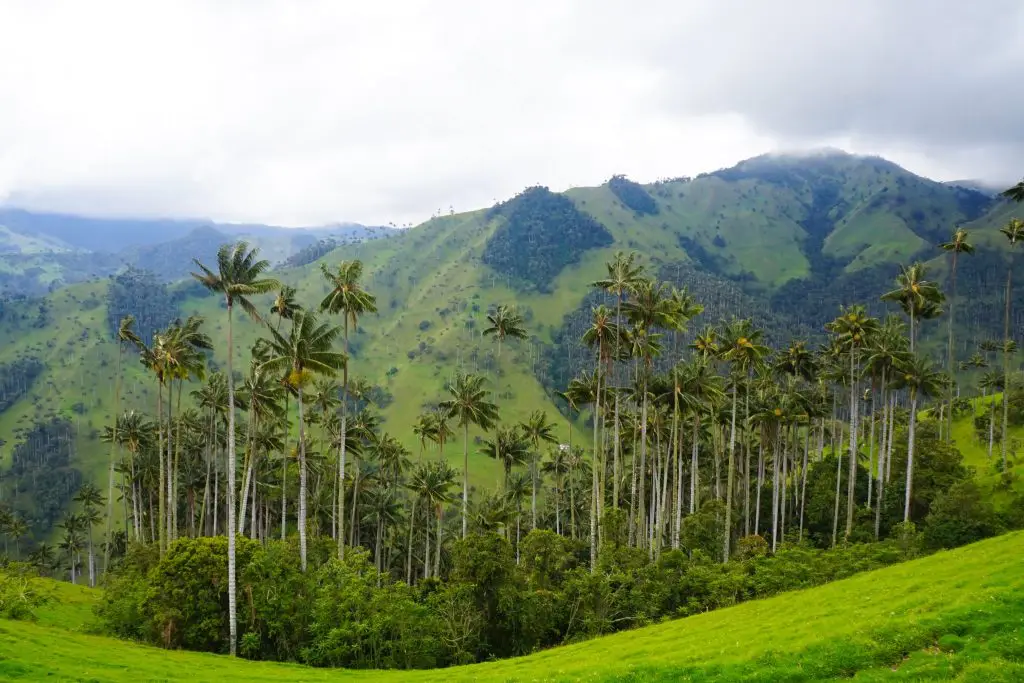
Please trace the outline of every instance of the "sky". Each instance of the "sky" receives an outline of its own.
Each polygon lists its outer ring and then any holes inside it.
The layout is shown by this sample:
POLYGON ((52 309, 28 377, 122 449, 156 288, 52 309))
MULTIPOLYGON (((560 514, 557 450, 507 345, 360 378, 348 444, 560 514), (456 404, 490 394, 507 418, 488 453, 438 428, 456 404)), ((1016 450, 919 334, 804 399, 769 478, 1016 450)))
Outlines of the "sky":
POLYGON ((349 221, 403 225, 421 222, 434 213, 482 208, 537 183, 557 190, 600 183, 619 172, 641 182, 717 170, 759 153, 831 147, 886 157, 917 173, 941 180, 975 179, 1006 185, 1024 175, 1024 4, 1016 0, 777 0, 647 0, 519 0, 511 4, 474 1, 157 0, 0 0, 0 204, 92 215, 191 217, 295 226, 349 221))

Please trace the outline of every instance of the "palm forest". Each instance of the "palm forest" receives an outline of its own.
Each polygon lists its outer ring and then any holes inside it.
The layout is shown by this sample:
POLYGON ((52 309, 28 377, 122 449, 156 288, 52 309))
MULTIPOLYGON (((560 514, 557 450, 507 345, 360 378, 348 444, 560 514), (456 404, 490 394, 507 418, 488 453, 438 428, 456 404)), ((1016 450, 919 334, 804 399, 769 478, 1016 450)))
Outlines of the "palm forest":
MULTIPOLYGON (((70 421, 54 420, 31 432, 38 446, 13 453, 14 474, 55 478, 52 489, 76 500, 78 513, 43 505, 55 525, 55 541, 22 548, 27 522, 1 505, 7 571, 21 570, 105 589, 97 611, 103 633, 154 645, 321 666, 360 668, 427 668, 505 658, 819 584, 1024 526, 1024 497, 1013 491, 1008 460, 1016 457, 1007 426, 1024 423, 1024 389, 1017 378, 1010 324, 1015 246, 1024 238, 1024 223, 1012 219, 1002 230, 1010 256, 1006 274, 1004 335, 983 343, 968 360, 955 360, 957 262, 973 254, 969 233, 957 228, 943 245, 952 268, 948 291, 934 283, 921 262, 905 265, 890 290, 878 293, 888 313, 873 317, 868 303, 842 306, 816 338, 772 348, 753 321, 740 315, 709 325, 694 295, 656 277, 638 254, 619 252, 605 265, 580 343, 588 349, 584 368, 522 422, 510 422, 487 374, 461 373, 436 388, 436 399, 409 425, 388 425, 379 418, 380 401, 400 401, 361 378, 355 340, 361 321, 379 306, 358 260, 321 262, 326 294, 316 307, 299 306, 299 292, 274 280, 269 262, 244 242, 222 246, 214 263, 195 262, 194 282, 222 299, 226 338, 210 338, 207 321, 194 315, 143 339, 131 314, 113 321, 119 343, 115 415, 102 436, 110 451, 105 487, 84 483, 67 469, 70 421), (971 419, 971 442, 984 450, 994 476, 982 484, 953 444, 953 420, 971 419), (156 405, 125 405, 120 384, 125 366, 141 363, 156 390, 156 405), (480 453, 497 461, 503 472, 498 488, 475 486, 470 465, 480 453), (245 318, 262 331, 247 353, 236 352, 234 333, 245 318), (413 430, 419 447, 409 450, 387 428, 413 430), (228 349, 224 368, 211 363, 214 346, 228 349), (568 440, 556 437, 556 420, 569 420, 568 440), (457 443, 462 465, 440 453, 457 443)), ((529 337, 528 323, 513 300, 490 308, 485 331, 497 357, 529 337)), ((27 363, 0 390, 15 391, 19 377, 39 370, 27 363)))

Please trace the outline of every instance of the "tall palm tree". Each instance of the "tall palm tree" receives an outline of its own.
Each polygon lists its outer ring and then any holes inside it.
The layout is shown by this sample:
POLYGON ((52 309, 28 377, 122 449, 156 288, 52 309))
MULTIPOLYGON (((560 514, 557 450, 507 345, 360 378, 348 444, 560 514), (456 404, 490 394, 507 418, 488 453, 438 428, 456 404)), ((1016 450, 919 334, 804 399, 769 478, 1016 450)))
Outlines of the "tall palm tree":
MULTIPOLYGON (((710 359, 697 355, 688 362, 676 367, 674 374, 678 374, 680 399, 687 411, 692 417, 689 504, 689 511, 692 515, 696 510, 699 482, 699 459, 701 422, 705 415, 716 412, 725 395, 722 377, 717 374, 710 359)), ((675 542, 678 547, 681 522, 677 520, 675 542)), ((681 510, 677 508, 677 516, 681 514, 681 510)))
MULTIPOLYGON (((956 228, 950 240, 939 245, 940 248, 951 255, 951 290, 949 300, 949 313, 947 323, 948 330, 947 371, 950 377, 955 379, 954 356, 954 307, 957 294, 956 282, 958 257, 961 253, 969 255, 975 252, 974 246, 968 242, 968 231, 962 228, 956 228)), ((947 440, 952 440, 953 388, 954 382, 949 382, 947 398, 947 440)))
MULTIPOLYGON (((439 577, 442 540, 442 529, 443 507, 454 499, 449 490, 456 485, 458 473, 443 459, 420 464, 414 470, 406 486, 418 498, 422 498, 434 515, 436 522, 436 558, 434 562, 434 575, 439 577)), ((425 531, 424 571, 423 576, 428 579, 431 575, 430 528, 430 515, 427 515, 427 527, 425 531)))
POLYGON ((284 320, 291 320, 295 312, 301 308, 295 298, 297 293, 295 288, 287 285, 281 285, 274 299, 270 312, 278 317, 278 321, 276 327, 279 331, 281 325, 284 320))
POLYGON ((841 309, 840 315, 825 327, 834 334, 840 347, 849 357, 850 423, 849 464, 847 500, 846 538, 852 532, 854 512, 854 502, 857 462, 859 453, 858 440, 858 420, 860 411, 858 401, 860 394, 859 382, 860 370, 860 358, 862 350, 871 344, 880 327, 877 319, 868 315, 864 305, 851 305, 841 309))
POLYGON ((911 354, 898 364, 894 382, 894 388, 907 390, 910 401, 910 408, 908 434, 908 451, 904 514, 904 522, 910 521, 910 512, 913 478, 913 463, 918 402, 921 399, 937 395, 942 391, 944 384, 948 379, 939 371, 935 369, 930 361, 918 355, 911 354))
POLYGON ((486 431, 492 429, 498 418, 498 408, 489 398, 489 393, 484 387, 486 380, 481 376, 473 374, 460 374, 453 383, 449 383, 446 388, 450 398, 440 403, 440 409, 455 418, 463 428, 464 444, 463 474, 462 523, 462 538, 466 537, 468 525, 468 480, 469 428, 471 424, 486 431))
POLYGON ((538 466, 540 455, 540 447, 541 443, 555 444, 558 440, 554 433, 555 424, 549 420, 546 413, 541 410, 534 410, 527 420, 521 424, 522 433, 525 439, 532 444, 533 449, 529 456, 531 484, 531 529, 537 529, 537 508, 538 466))
POLYGON ((120 395, 122 378, 121 363, 125 344, 130 344, 137 347, 142 342, 134 331, 135 319, 133 315, 127 315, 121 319, 115 339, 117 347, 117 356, 115 374, 114 410, 112 423, 113 433, 109 462, 108 481, 106 526, 103 569, 105 573, 109 565, 109 559, 112 535, 113 503, 113 493, 116 455, 119 443, 117 437, 117 424, 120 413, 120 395))
POLYGON ((487 315, 489 326, 482 331, 483 336, 494 336, 498 344, 498 352, 497 356, 500 362, 502 344, 507 339, 527 339, 527 333, 523 318, 519 313, 510 309, 505 305, 498 305, 493 313, 487 315))
POLYGON ((901 265, 901 270, 896 279, 897 288, 882 295, 881 300, 898 303, 910 320, 910 351, 914 352, 915 346, 917 321, 927 318, 937 317, 941 312, 940 305, 944 298, 941 292, 934 283, 925 279, 926 269, 922 263, 916 262, 909 266, 901 265))
POLYGON ((595 375, 598 381, 595 395, 594 410, 594 434, 591 501, 594 508, 591 518, 592 535, 596 538, 597 526, 603 510, 604 489, 602 478, 605 472, 603 444, 605 440, 598 432, 604 425, 604 410, 600 399, 606 394, 607 379, 612 363, 614 349, 619 347, 622 337, 622 329, 615 321, 610 310, 605 305, 600 305, 592 310, 592 323, 582 336, 582 342, 596 351, 595 375))
POLYGON ((723 547, 723 562, 729 561, 732 524, 732 500, 735 472, 736 416, 737 404, 737 386, 748 373, 759 365, 770 350, 761 343, 764 331, 754 328, 749 320, 732 320, 725 328, 722 335, 721 358, 730 364, 732 377, 730 390, 731 400, 729 459, 727 471, 726 505, 723 547))
POLYGON ((254 304, 250 301, 250 297, 270 292, 281 287, 277 280, 262 277, 270 267, 270 261, 259 258, 259 249, 250 249, 246 242, 240 241, 233 245, 229 244, 222 245, 218 251, 215 272, 196 259, 192 260, 200 271, 191 275, 210 291, 222 295, 226 303, 228 327, 227 340, 227 364, 226 373, 228 393, 228 426, 227 430, 228 448, 227 478, 228 506, 228 581, 230 654, 235 657, 237 649, 237 613, 235 539, 235 506, 234 502, 236 458, 235 445, 235 405, 233 371, 233 311, 236 304, 254 319, 261 320, 254 304))
POLYGON ((270 372, 288 372, 288 382, 297 392, 299 431, 299 458, 300 480, 298 523, 300 540, 300 561, 303 572, 307 567, 307 530, 306 525, 308 480, 303 388, 314 375, 332 377, 346 365, 346 355, 333 350, 333 344, 341 332, 340 328, 319 321, 313 312, 299 311, 294 316, 289 334, 287 338, 271 327, 270 356, 263 364, 262 368, 270 372))
POLYGON ((1009 394, 1010 381, 1009 376, 1009 368, 1010 344, 1012 340, 1010 334, 1010 323, 1012 292, 1012 279, 1015 249, 1016 244, 1024 239, 1024 222, 1013 217, 1000 231, 1007 239, 1010 246, 1010 259, 1007 274, 1005 298, 1005 305, 1003 347, 1003 420, 1001 446, 1002 463, 1005 471, 1006 459, 1009 394))
MULTIPOLYGON (((631 252, 627 255, 620 251, 615 254, 611 262, 606 263, 607 277, 590 284, 616 296, 615 322, 620 329, 624 327, 622 317, 622 305, 625 297, 633 292, 636 285, 643 278, 644 266, 635 263, 637 256, 636 252, 631 252)), ((617 380, 614 393, 613 460, 613 508, 619 508, 620 433, 620 388, 617 380)), ((620 359, 620 337, 615 338, 614 360, 617 364, 620 359)))
MULTIPOLYGON (((353 332, 357 329, 359 316, 377 312, 375 296, 366 291, 360 282, 363 272, 363 263, 358 260, 346 260, 338 264, 336 272, 332 272, 325 264, 321 264, 321 272, 332 288, 320 305, 321 310, 336 315, 340 313, 343 317, 344 354, 346 359, 350 356, 349 347, 350 322, 353 332)), ((338 480, 343 482, 345 478, 348 403, 349 403, 349 386, 348 363, 346 362, 343 369, 342 399, 341 446, 339 462, 338 480)), ((344 519, 345 509, 344 488, 343 485, 338 500, 338 519, 344 519)), ((343 534, 338 535, 338 557, 344 559, 344 545, 343 534)))
POLYGON ((87 531, 88 568, 89 576, 89 583, 90 587, 95 587, 95 557, 93 539, 93 527, 99 520, 98 509, 104 504, 104 498, 99 489, 90 483, 82 484, 74 500, 82 506, 82 512, 77 516, 87 531))
POLYGON ((481 452, 489 457, 498 461, 503 466, 503 490, 507 486, 513 467, 528 464, 530 455, 529 450, 529 444, 523 433, 520 425, 514 425, 508 428, 498 427, 495 431, 493 439, 484 439, 484 446, 481 452))

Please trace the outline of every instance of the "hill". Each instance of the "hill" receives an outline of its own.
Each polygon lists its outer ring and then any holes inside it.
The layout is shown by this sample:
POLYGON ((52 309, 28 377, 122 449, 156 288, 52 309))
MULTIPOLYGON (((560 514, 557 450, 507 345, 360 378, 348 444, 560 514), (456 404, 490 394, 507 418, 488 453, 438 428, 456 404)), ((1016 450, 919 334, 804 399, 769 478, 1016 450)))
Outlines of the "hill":
POLYGON ((161 680, 215 681, 226 680, 508 681, 817 680, 855 677, 859 680, 1017 680, 1024 675, 1024 640, 1020 627, 1024 612, 1024 533, 1017 532, 822 586, 542 652, 522 658, 436 671, 412 672, 337 671, 233 660, 218 656, 160 650, 48 626, 0 620, 0 675, 9 680, 85 679, 110 681, 161 680))
MULTIPOLYGON (((490 380, 505 422, 522 420, 537 406, 557 415, 551 396, 594 357, 579 341, 593 302, 611 301, 588 286, 605 273, 604 264, 619 250, 637 250, 651 274, 687 286, 707 308, 694 327, 734 315, 753 317, 775 343, 818 333, 843 302, 866 301, 879 313, 878 295, 890 287, 898 264, 918 254, 932 259, 934 277, 944 279, 944 262, 933 246, 956 224, 970 225, 980 249, 959 271, 962 298, 973 303, 961 309, 960 355, 965 358, 979 341, 1001 326, 1000 284, 1004 269, 998 228, 1017 208, 976 192, 920 178, 884 160, 830 152, 809 156, 765 156, 711 174, 641 185, 620 177, 599 187, 573 189, 561 194, 534 187, 493 208, 436 218, 386 239, 341 245, 311 261, 277 269, 276 276, 297 288, 300 303, 315 307, 327 289, 318 267, 357 257, 366 263, 366 287, 377 296, 379 313, 362 318, 352 346, 352 371, 391 397, 381 409, 385 428, 414 453, 420 448, 411 428, 416 416, 442 398, 444 384, 459 371, 483 372, 490 380), (529 339, 507 344, 499 360, 493 340, 482 336, 488 311, 498 304, 514 304, 525 318, 529 339)), ((31 428, 62 415, 75 444, 68 463, 86 481, 102 481, 107 454, 97 435, 111 421, 116 350, 111 324, 126 311, 151 322, 144 335, 178 315, 202 314, 215 344, 212 361, 223 368, 225 325, 222 303, 193 285, 131 284, 115 302, 109 280, 66 286, 40 301, 10 301, 0 306, 0 371, 21 359, 35 359, 46 368, 14 396, 0 416, 0 439, 12 446, 24 441, 31 428)), ((155 411, 155 385, 130 354, 126 359, 124 405, 155 411)), ((502 477, 498 463, 478 454, 480 433, 473 434, 471 475, 478 486, 493 487, 502 477)), ((240 359, 260 333, 256 326, 241 320, 235 328, 240 359)), ((181 242, 172 250, 184 261, 190 248, 213 249, 218 235, 204 231, 201 246, 181 242)), ((669 338, 664 363, 678 357, 689 337, 669 338)), ((461 467, 461 442, 448 443, 447 456, 461 467)), ((556 434, 563 443, 569 438, 569 423, 562 417, 556 434)), ((0 468, 10 464, 10 448, 0 451, 0 468)), ((588 429, 576 429, 574 438, 586 444, 588 429)))
POLYGON ((108 276, 129 265, 149 270, 168 281, 187 277, 192 257, 211 259, 220 243, 237 239, 245 239, 260 247, 268 258, 281 262, 320 242, 330 240, 336 245, 387 236, 392 228, 346 223, 310 228, 287 228, 255 224, 224 224, 198 220, 102 218, 36 212, 0 207, 0 295, 42 295, 59 285, 76 283, 108 276))

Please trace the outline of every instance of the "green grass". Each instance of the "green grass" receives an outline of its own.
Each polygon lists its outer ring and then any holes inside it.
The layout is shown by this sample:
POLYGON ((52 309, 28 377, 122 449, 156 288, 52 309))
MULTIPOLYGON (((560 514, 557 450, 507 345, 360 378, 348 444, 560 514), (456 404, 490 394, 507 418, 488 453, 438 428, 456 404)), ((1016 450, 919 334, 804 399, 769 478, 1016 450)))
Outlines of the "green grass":
POLYGON ((5 680, 190 681, 318 681, 335 680, 406 681, 539 681, 543 680, 632 681, 808 681, 850 677, 860 680, 1020 680, 1024 667, 1024 532, 1018 532, 822 586, 504 661, 426 672, 353 672, 231 660, 221 656, 166 651, 37 624, 0 621, 0 674, 5 680))
POLYGON ((74 631, 85 631, 97 623, 94 608, 100 601, 102 594, 100 590, 80 585, 74 585, 65 581, 45 581, 46 590, 50 601, 35 610, 38 625, 74 631))

